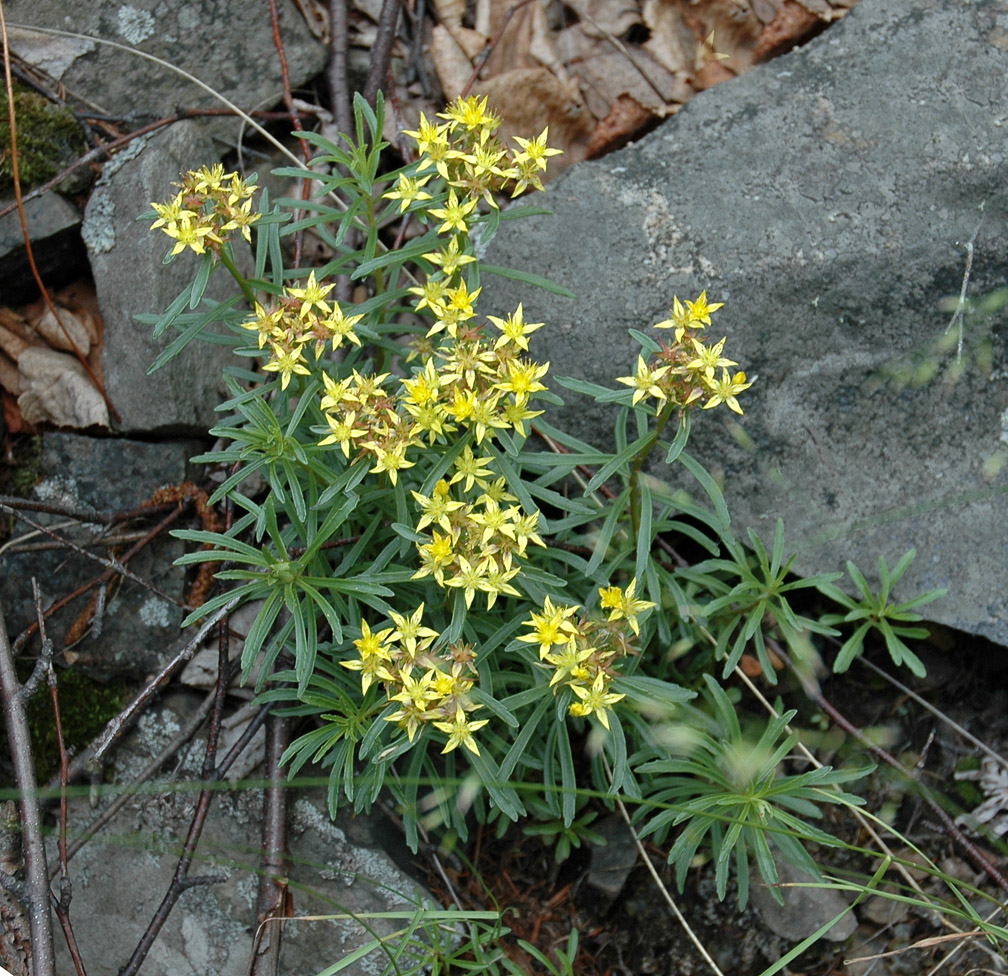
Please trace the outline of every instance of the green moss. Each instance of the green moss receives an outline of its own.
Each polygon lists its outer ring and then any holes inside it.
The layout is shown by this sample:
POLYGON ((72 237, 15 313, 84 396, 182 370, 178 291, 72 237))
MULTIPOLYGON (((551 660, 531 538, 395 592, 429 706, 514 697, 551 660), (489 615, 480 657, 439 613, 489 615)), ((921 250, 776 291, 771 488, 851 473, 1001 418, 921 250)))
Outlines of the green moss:
MULTIPOLYGON (((20 181, 24 190, 48 180, 62 170, 74 159, 85 151, 85 141, 80 127, 69 110, 54 104, 41 95, 15 83, 14 90, 14 102, 16 115, 20 181)), ((13 177, 9 117, 9 101, 5 92, 0 115, 0 192, 8 192, 13 185, 13 177)))
MULTIPOLYGON (((65 745, 70 755, 79 751, 96 738, 109 720, 119 712, 126 698, 127 687, 124 682, 101 684, 72 668, 58 671, 59 704, 65 745)), ((38 783, 44 784, 59 772, 59 752, 50 694, 43 680, 43 686, 33 697, 27 708, 27 716, 38 783)), ((6 735, 0 737, 0 748, 6 749, 6 735)), ((18 675, 24 681, 31 668, 26 666, 26 673, 18 675)))

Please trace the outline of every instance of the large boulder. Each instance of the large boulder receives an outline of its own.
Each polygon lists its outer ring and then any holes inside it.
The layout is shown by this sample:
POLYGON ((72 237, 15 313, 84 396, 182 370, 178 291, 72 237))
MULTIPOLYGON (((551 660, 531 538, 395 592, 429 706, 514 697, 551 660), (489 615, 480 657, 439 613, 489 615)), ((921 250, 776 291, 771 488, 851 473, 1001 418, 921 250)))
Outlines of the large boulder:
MULTIPOLYGON (((947 586, 948 597, 926 608, 930 618, 1008 644, 1005 558, 1008 553, 1008 316, 997 295, 1008 273, 1008 6, 955 0, 863 0, 845 19, 805 47, 701 95, 645 140, 601 161, 577 165, 548 189, 543 201, 556 215, 505 224, 486 257, 494 264, 534 269, 576 292, 573 302, 498 278, 486 278, 481 310, 499 314, 524 300, 526 320, 546 320, 533 351, 552 362, 552 372, 606 383, 630 372, 636 348, 625 332, 666 318, 673 294, 692 299, 702 290, 727 305, 714 320, 715 338, 728 335, 726 352, 759 380, 744 396, 744 419, 721 408, 695 417, 692 451, 722 480, 737 531, 753 526, 766 540, 781 516, 802 574, 841 569, 848 558, 871 572, 880 554, 892 565, 912 545, 919 553, 897 594, 947 586), (988 303, 964 316, 962 364, 957 364, 957 327, 945 336, 968 269, 967 298, 988 303)), ((601 444, 608 441, 613 411, 567 393, 567 407, 553 418, 582 438, 601 444)), ((658 477, 678 477, 659 464, 658 477)))
MULTIPOLYGON (((282 82, 268 8, 251 8, 242 0, 216 0, 197 3, 165 3, 160 0, 133 0, 129 3, 107 0, 16 0, 6 6, 12 49, 25 60, 47 72, 75 96, 114 116, 159 118, 171 115, 180 107, 221 107, 220 94, 247 111, 280 101, 282 82)), ((292 84, 295 88, 321 71, 327 58, 326 45, 313 34, 292 0, 279 0, 280 28, 292 84)), ((232 138, 238 132, 238 120, 228 120, 227 129, 232 138)))

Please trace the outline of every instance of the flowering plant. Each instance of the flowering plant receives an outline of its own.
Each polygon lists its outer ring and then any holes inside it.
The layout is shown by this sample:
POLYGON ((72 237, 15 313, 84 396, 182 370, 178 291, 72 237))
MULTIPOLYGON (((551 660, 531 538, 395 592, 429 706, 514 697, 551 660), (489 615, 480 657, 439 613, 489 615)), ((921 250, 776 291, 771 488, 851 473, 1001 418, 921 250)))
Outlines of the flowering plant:
MULTIPOLYGON (((836 633, 789 610, 788 589, 828 584, 832 577, 784 585, 783 534, 755 563, 734 536, 715 480, 685 451, 693 408, 742 410, 739 398, 753 383, 707 334, 722 303, 676 298, 655 335, 632 331, 641 348, 635 371, 613 390, 572 378, 560 381, 570 390, 616 405, 615 451, 596 449, 551 426, 545 408, 561 401, 547 387, 550 364, 534 359, 535 334, 545 323, 526 321, 522 305, 501 315, 481 314, 482 275, 497 274, 556 289, 536 275, 486 265, 476 255, 504 221, 531 211, 527 206, 499 209, 499 196, 539 189, 549 156, 548 132, 504 146, 485 99, 461 98, 413 132, 419 158, 392 172, 380 172, 382 108, 355 101, 356 133, 341 146, 307 133, 317 151, 310 171, 282 168, 277 174, 318 183, 314 199, 271 201, 264 189, 256 213, 251 208, 252 184, 218 167, 187 174, 176 199, 154 206, 152 226, 172 237, 171 259, 190 249, 202 260, 194 281, 154 323, 156 332, 178 331, 158 365, 213 324, 252 368, 230 367, 223 421, 210 432, 227 445, 198 459, 226 472, 211 501, 229 500, 238 515, 226 532, 184 531, 178 535, 201 546, 180 561, 221 563, 215 578, 228 587, 192 613, 190 621, 237 598, 259 606, 241 653, 244 676, 257 672, 260 693, 308 721, 285 755, 293 774, 310 762, 328 769, 330 810, 345 802, 366 810, 385 789, 393 794, 414 847, 422 814, 467 836, 470 812, 490 823, 524 816, 529 785, 539 783, 536 809, 572 825, 583 788, 637 799, 644 813, 667 797, 703 796, 679 818, 662 815, 648 828, 664 835, 673 821, 692 830, 674 850, 680 868, 706 835, 717 852, 721 893, 730 851, 740 865, 749 844, 768 883, 777 877, 760 824, 801 822, 782 808, 815 813, 814 802, 855 802, 832 787, 856 774, 828 770, 774 784, 774 771, 791 750, 778 744, 787 720, 773 720, 762 734, 774 758, 754 779, 705 776, 742 736, 724 691, 706 673, 718 658, 728 674, 753 640, 768 679, 775 680, 761 637, 767 627, 804 652, 809 631, 836 633), (307 273, 285 263, 285 244, 310 229, 328 245, 332 259, 307 273), (657 445, 693 482, 700 494, 673 493, 644 470, 657 445), (203 299, 208 279, 222 266, 235 278, 242 295, 218 304, 203 299), (230 240, 235 231, 255 245, 252 274, 240 272, 230 240), (737 832, 709 816, 712 794, 746 820, 737 832), (679 538, 708 551, 712 559, 689 566, 667 541, 679 538), (670 743, 689 741, 702 759, 673 761, 670 743), (714 712, 690 705, 700 689, 714 712)), ((779 844, 786 855, 798 857, 799 844, 779 844)))

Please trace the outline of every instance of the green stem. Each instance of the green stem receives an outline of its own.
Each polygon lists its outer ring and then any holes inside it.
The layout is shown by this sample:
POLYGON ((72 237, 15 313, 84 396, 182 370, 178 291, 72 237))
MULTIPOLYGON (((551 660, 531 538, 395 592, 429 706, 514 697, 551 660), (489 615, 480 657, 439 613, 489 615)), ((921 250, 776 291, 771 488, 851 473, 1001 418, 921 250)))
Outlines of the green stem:
POLYGON ((657 415, 657 421, 651 439, 635 458, 632 467, 629 481, 632 535, 632 539, 636 540, 640 529, 641 509, 641 503, 639 483, 640 474, 645 461, 657 443, 676 407, 674 403, 666 403, 657 415))
POLYGON ((222 247, 219 252, 221 261, 230 273, 237 283, 250 306, 254 308, 256 301, 254 292, 246 279, 237 268, 227 247, 222 247))

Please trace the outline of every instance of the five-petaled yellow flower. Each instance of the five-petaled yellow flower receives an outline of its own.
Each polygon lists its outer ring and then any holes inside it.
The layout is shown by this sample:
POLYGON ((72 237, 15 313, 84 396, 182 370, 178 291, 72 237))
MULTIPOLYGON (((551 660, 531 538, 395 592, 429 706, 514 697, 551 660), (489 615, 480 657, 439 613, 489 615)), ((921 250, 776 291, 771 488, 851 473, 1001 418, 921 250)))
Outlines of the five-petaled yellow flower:
POLYGON ((666 395, 657 382, 668 372, 669 366, 664 366, 656 369, 651 367, 645 362, 643 355, 639 355, 635 376, 629 377, 618 377, 615 381, 633 387, 634 391, 632 404, 636 405, 639 401, 649 395, 653 396, 659 400, 667 400, 666 395))

